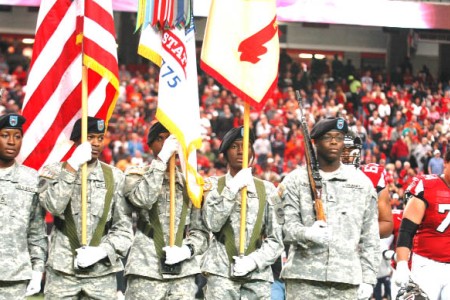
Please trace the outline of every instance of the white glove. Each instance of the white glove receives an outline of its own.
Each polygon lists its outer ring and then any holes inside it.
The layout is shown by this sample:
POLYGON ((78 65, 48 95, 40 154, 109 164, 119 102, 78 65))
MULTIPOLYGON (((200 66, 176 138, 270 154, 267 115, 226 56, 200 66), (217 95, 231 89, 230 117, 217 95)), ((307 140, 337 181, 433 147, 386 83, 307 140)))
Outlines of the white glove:
POLYGON ((232 256, 235 261, 235 263, 233 273, 234 276, 243 276, 257 268, 256 262, 251 257, 247 256, 240 257, 238 256, 232 256))
POLYGON ((81 144, 74 150, 74 151, 72 155, 67 161, 67 162, 71 167, 77 171, 79 170, 80 166, 89 161, 92 159, 92 147, 90 143, 91 142, 85 142, 81 144))
POLYGON ((237 193, 240 189, 249 185, 253 182, 252 168, 250 166, 249 168, 241 169, 232 179, 227 182, 227 186, 233 193, 237 193))
POLYGON ((306 239, 318 244, 327 244, 329 241, 331 237, 330 229, 327 227, 327 223, 323 221, 315 221, 315 222, 312 226, 307 228, 305 232, 305 237, 306 239))
POLYGON ((382 253, 384 259, 387 260, 396 260, 396 254, 394 250, 384 250, 382 253))
POLYGON ((180 246, 182 247, 174 246, 166 246, 161 249, 166 252, 166 258, 165 263, 169 265, 172 265, 190 258, 191 256, 191 251, 189 247, 185 245, 180 246))
POLYGON ((77 254, 76 261, 77 265, 82 268, 85 268, 94 264, 104 258, 108 256, 106 252, 103 248, 99 247, 90 246, 86 246, 81 248, 76 249, 77 254))
POLYGON ((394 272, 394 280, 397 286, 398 286, 402 287, 407 285, 409 281, 410 275, 410 271, 408 265, 408 261, 404 260, 397 262, 395 274, 394 272))
POLYGON ((373 287, 371 284, 363 283, 361 283, 358 289, 357 296, 358 294, 358 300, 369 300, 371 297, 373 293, 374 288, 373 287))
POLYGON ((167 163, 171 156, 177 151, 179 147, 179 143, 174 135, 170 135, 164 142, 163 146, 161 150, 158 154, 158 157, 165 163, 167 163))
POLYGON ((43 272, 36 271, 32 271, 32 277, 27 287, 26 291, 26 295, 27 297, 33 295, 37 293, 41 290, 41 283, 43 272))

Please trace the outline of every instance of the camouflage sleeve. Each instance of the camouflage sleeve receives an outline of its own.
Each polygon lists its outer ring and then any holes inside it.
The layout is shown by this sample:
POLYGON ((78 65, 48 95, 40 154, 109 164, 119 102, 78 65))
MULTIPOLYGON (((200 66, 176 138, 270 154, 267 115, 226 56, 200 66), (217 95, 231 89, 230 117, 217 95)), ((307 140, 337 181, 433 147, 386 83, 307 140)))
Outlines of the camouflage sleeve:
POLYGON ((207 250, 208 246, 209 238, 209 233, 206 227, 203 222, 201 214, 203 212, 198 208, 192 207, 190 217, 189 234, 185 240, 183 244, 189 244, 193 246, 194 250, 194 254, 195 256, 203 254, 207 250))
POLYGON ((59 165, 46 166, 40 174, 39 191, 39 197, 41 205, 52 214, 59 217, 63 217, 65 209, 71 198, 75 184, 76 174, 71 173, 64 169, 59 165))
POLYGON ((268 195, 267 199, 264 223, 265 229, 265 237, 260 248, 248 255, 253 258, 257 265, 260 271, 267 267, 275 263, 277 259, 281 254, 284 248, 282 237, 282 225, 278 221, 275 213, 275 209, 278 203, 271 200, 272 199, 276 199, 272 195, 278 193, 272 183, 265 182, 266 190, 267 195, 268 195))
POLYGON ((32 205, 32 210, 30 216, 27 238, 28 248, 31 260, 32 265, 32 269, 35 271, 44 272, 45 263, 47 258, 48 241, 45 230, 44 211, 40 205, 37 193, 33 198, 32 205))
POLYGON ((215 232, 219 232, 223 226, 230 215, 233 209, 236 204, 236 198, 237 194, 230 191, 230 190, 226 185, 220 195, 219 193, 217 183, 217 178, 211 177, 207 179, 211 185, 211 190, 207 193, 203 207, 203 219, 208 230, 215 232))
POLYGON ((116 169, 114 175, 115 181, 117 181, 114 196, 113 207, 111 208, 112 214, 111 226, 106 236, 102 240, 100 246, 104 248, 108 254, 110 261, 114 261, 119 259, 125 257, 131 245, 133 236, 132 225, 132 211, 130 206, 125 199, 123 192, 125 177, 121 171, 116 169))
POLYGON ((374 188, 369 190, 367 198, 367 207, 364 213, 364 217, 362 229, 359 246, 360 250, 360 257, 362 269, 362 279, 363 283, 376 284, 377 279, 376 278, 381 258, 379 238, 378 217, 377 199, 374 188))
POLYGON ((125 197, 135 206, 139 208, 151 209, 153 205, 157 200, 159 195, 161 194, 164 177, 165 172, 167 168, 166 164, 157 159, 154 159, 149 167, 140 170, 132 169, 126 171, 125 192, 125 197))
POLYGON ((302 194, 301 193, 298 182, 301 179, 294 173, 290 173, 292 174, 287 175, 283 181, 280 185, 278 189, 283 189, 282 194, 283 206, 284 210, 285 222, 283 228, 284 238, 284 242, 290 244, 294 244, 300 242, 306 242, 304 235, 305 231, 305 227, 301 217, 300 204, 302 194))

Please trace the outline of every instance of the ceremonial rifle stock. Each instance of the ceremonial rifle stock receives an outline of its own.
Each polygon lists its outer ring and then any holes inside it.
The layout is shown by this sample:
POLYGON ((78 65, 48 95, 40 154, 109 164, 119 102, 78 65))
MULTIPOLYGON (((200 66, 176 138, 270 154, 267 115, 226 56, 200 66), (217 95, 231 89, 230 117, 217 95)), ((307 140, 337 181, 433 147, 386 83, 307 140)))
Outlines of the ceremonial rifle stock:
POLYGON ((307 170, 310 184, 312 197, 314 201, 314 207, 316 216, 316 220, 326 221, 326 219, 323 207, 323 203, 321 197, 322 185, 318 162, 313 148, 310 136, 308 129, 308 125, 306 119, 303 114, 302 107, 300 92, 296 89, 296 95, 299 107, 300 114, 301 118, 301 127, 304 138, 305 150, 305 154, 307 170))

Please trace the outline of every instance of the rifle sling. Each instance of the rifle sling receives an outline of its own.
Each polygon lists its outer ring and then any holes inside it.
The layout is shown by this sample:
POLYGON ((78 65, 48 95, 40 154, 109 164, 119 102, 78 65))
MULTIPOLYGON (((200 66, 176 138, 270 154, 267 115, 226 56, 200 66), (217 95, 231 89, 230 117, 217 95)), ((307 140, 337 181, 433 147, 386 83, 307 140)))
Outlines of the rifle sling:
MULTIPOLYGON (((99 246, 101 239, 104 234, 107 216, 110 209, 113 196, 114 192, 114 180, 112 170, 107 164, 101 163, 101 165, 104 176, 106 188, 106 192, 103 212, 101 217, 99 221, 89 244, 89 246, 99 246)), ((65 221, 55 218, 59 224, 61 224, 60 229, 64 235, 68 237, 71 248, 73 254, 75 254, 75 249, 81 248, 81 244, 79 240, 75 223, 73 216, 71 207, 71 203, 72 199, 70 199, 64 212, 65 221)))
MULTIPOLYGON (((253 229, 248 247, 245 252, 245 256, 255 251, 260 243, 261 239, 262 222, 263 216, 266 200, 266 192, 264 184, 262 180, 255 178, 254 179, 255 186, 259 201, 259 208, 254 228, 253 229)), ((234 256, 238 255, 238 251, 235 242, 234 232, 232 228, 230 218, 228 218, 222 228, 218 233, 218 240, 223 242, 225 246, 229 261, 232 262, 234 256)), ((225 187, 225 176, 223 176, 218 179, 218 191, 220 195, 225 187)))
MULTIPOLYGON (((143 233, 148 236, 152 231, 154 244, 157 255, 161 259, 164 255, 164 251, 161 249, 165 246, 164 235, 159 217, 158 207, 158 203, 155 203, 149 211, 149 220, 152 222, 147 222, 145 229, 143 233)), ((175 241, 175 245, 180 247, 182 243, 184 236, 186 219, 187 215, 187 211, 189 200, 186 189, 183 187, 183 204, 177 231, 175 241)))

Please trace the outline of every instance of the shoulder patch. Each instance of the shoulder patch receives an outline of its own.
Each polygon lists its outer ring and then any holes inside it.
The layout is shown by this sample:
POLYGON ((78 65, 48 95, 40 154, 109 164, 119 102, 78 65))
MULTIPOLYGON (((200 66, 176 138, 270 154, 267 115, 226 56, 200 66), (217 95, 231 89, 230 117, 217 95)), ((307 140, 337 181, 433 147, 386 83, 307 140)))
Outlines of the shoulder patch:
POLYGON ((212 188, 212 183, 210 179, 209 178, 204 180, 203 190, 206 191, 210 191, 212 188))
POLYGON ((283 225, 285 222, 285 213, 282 205, 277 205, 275 208, 275 213, 278 224, 283 225))
POLYGON ((53 179, 57 177, 57 174, 55 172, 48 168, 44 168, 39 174, 40 177, 48 178, 49 179, 53 179))

